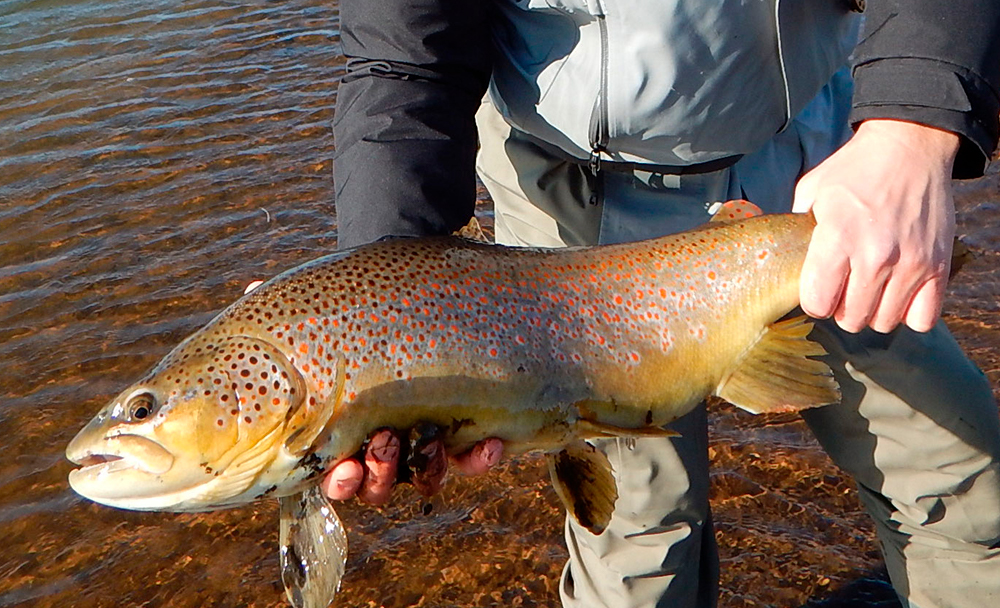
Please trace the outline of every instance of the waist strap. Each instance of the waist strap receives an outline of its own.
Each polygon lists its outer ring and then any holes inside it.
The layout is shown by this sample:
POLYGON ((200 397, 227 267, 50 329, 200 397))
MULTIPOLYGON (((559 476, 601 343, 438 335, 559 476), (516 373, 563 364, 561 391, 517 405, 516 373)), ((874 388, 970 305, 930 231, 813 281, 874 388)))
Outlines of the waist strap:
POLYGON ((728 156, 708 161, 686 165, 666 165, 651 163, 616 160, 609 160, 601 158, 593 159, 580 159, 568 153, 560 147, 518 130, 512 127, 512 132, 533 143, 553 155, 573 163, 589 167, 592 172, 596 170, 609 170, 619 172, 630 172, 641 171, 658 174, 669 175, 685 175, 713 173, 731 167, 743 157, 739 154, 728 156))

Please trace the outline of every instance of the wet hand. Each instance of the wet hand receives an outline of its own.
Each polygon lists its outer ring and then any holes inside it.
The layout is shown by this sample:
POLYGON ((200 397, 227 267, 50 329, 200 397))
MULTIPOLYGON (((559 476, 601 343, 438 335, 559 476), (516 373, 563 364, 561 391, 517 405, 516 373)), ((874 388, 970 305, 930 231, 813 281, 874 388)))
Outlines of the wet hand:
MULTIPOLYGON (((395 484, 401 450, 400 438, 390 430, 382 430, 373 435, 368 445, 362 462, 356 459, 345 459, 334 466, 321 483, 324 493, 333 500, 346 500, 354 496, 369 504, 379 505, 387 502, 395 484)), ((472 475, 485 473, 499 462, 503 453, 503 444, 499 439, 491 438, 477 443, 470 451, 451 458, 451 463, 461 474, 472 475)), ((444 443, 439 440, 427 443, 420 450, 430 463, 422 473, 415 473, 413 481, 415 486, 424 494, 432 494, 442 488, 447 471, 444 443)))
POLYGON ((938 318, 948 277, 955 226, 951 179, 952 167, 959 143, 958 135, 917 124, 890 120, 870 120, 862 123, 851 141, 803 177, 796 188, 793 212, 813 211, 817 222, 802 270, 800 288, 802 310, 816 318, 832 317, 843 329, 856 333, 867 326, 884 334, 902 323, 917 331, 929 331, 938 318))

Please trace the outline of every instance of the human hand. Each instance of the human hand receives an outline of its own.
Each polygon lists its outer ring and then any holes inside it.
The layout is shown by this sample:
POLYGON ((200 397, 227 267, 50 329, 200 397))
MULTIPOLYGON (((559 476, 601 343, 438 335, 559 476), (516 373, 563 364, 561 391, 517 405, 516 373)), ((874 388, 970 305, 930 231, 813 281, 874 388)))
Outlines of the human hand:
POLYGON ((863 122, 847 144, 800 179, 795 191, 793 212, 805 212, 812 209, 817 222, 802 269, 800 284, 801 308, 815 319, 833 317, 840 327, 852 333, 867 327, 886 334, 902 322, 917 331, 929 331, 939 315, 948 278, 955 227, 951 175, 960 140, 956 134, 912 123, 890 120, 870 120, 863 122))
MULTIPOLYGON (((332 500, 346 500, 356 495, 362 502, 380 506, 388 501, 395 483, 401 450, 399 437, 392 431, 384 429, 372 436, 365 453, 364 462, 351 458, 343 460, 333 466, 321 483, 322 491, 332 500)), ((485 473, 499 462, 503 453, 503 443, 500 439, 490 438, 479 442, 469 451, 451 458, 452 463, 459 472, 466 475, 475 475, 485 473)), ((415 486, 427 496, 440 490, 445 480, 448 460, 443 442, 438 439, 427 443, 419 449, 429 464, 421 474, 415 474, 413 481, 415 486)))

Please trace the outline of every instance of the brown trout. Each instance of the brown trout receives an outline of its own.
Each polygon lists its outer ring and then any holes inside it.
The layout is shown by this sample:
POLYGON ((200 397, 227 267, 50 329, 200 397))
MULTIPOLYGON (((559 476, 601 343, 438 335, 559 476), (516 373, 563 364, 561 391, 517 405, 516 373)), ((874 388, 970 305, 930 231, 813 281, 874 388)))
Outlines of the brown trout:
POLYGON ((827 365, 811 358, 825 351, 806 337, 812 326, 801 317, 780 320, 798 304, 798 277, 815 220, 809 215, 770 215, 741 220, 739 206, 728 202, 721 213, 734 218, 668 237, 630 244, 554 250, 510 248, 450 237, 387 240, 326 256, 285 272, 251 291, 174 349, 146 375, 108 403, 68 446, 67 457, 82 467, 69 474, 72 488, 93 501, 125 509, 191 511, 230 507, 270 496, 281 498, 282 576, 294 606, 326 607, 338 587, 346 559, 346 535, 334 511, 316 487, 328 466, 357 452, 371 432, 386 426, 404 430, 427 422, 440 428, 449 453, 461 452, 488 436, 503 439, 507 452, 546 451, 555 486, 571 514, 597 534, 607 525, 618 493, 606 457, 583 440, 667 433, 662 427, 690 411, 708 395, 718 395, 752 412, 802 409, 839 401, 839 390, 827 365))

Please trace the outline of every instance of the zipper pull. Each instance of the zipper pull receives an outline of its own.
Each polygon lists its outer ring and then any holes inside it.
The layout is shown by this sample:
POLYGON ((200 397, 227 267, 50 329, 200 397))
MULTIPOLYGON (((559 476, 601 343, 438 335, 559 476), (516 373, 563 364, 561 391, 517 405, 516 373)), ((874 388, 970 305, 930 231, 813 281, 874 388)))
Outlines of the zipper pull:
POLYGON ((590 171, 595 178, 601 169, 600 163, 601 161, 601 152, 598 147, 594 147, 591 152, 589 159, 588 166, 590 171))
POLYGON ((601 150, 596 145, 592 150, 589 158, 588 165, 590 171, 593 177, 589 204, 595 206, 599 204, 601 196, 600 195, 602 180, 600 175, 601 167, 601 150))

